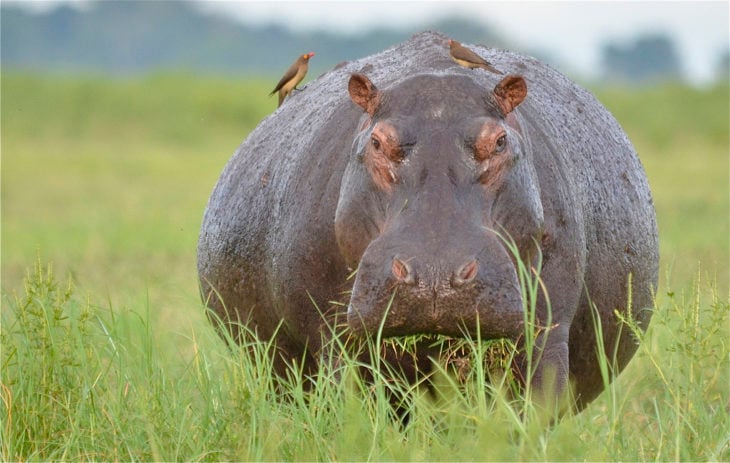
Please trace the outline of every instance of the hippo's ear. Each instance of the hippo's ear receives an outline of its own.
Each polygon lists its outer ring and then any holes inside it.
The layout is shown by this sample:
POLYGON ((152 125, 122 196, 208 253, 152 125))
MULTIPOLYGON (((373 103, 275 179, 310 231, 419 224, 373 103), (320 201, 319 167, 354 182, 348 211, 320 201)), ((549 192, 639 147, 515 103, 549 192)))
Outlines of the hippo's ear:
POLYGON ((508 114, 524 100, 527 94, 527 88, 526 83, 523 77, 518 75, 508 75, 497 84, 494 89, 494 95, 501 111, 504 116, 508 114))
POLYGON ((373 115, 380 101, 380 92, 377 88, 365 75, 357 73, 353 73, 350 78, 348 86, 348 90, 352 101, 361 107, 371 116, 373 115))

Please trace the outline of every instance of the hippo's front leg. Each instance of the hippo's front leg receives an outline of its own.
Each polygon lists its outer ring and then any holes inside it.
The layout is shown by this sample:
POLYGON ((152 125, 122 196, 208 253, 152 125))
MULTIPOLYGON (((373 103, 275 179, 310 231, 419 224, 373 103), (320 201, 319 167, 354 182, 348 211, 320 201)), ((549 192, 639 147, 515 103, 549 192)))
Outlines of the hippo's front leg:
MULTIPOLYGON (((560 414, 566 410, 571 402, 569 386, 570 365, 569 348, 570 328, 580 299, 582 285, 576 276, 579 272, 568 273, 566 269, 583 269, 583 264, 581 256, 570 256, 556 245, 551 245, 543 249, 544 262, 541 277, 548 295, 539 294, 536 309, 536 334, 532 356, 534 368, 531 383, 535 399, 547 412, 560 414)), ((523 374, 527 373, 523 367, 523 374)))
POLYGON ((566 410, 569 403, 569 365, 568 330, 560 327, 555 327, 549 334, 543 333, 539 334, 535 341, 535 349, 533 353, 533 362, 537 359, 537 363, 532 374, 531 383, 533 398, 539 406, 549 414, 561 414, 566 410))

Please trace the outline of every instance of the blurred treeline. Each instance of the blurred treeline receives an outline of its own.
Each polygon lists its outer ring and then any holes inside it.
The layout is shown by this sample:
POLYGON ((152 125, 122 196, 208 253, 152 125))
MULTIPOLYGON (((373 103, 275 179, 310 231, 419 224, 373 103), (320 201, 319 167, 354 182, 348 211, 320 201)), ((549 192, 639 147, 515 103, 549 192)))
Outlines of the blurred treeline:
MULTIPOLYGON (((324 31, 296 32, 279 25, 246 25, 224 16, 204 12, 194 3, 187 1, 151 1, 129 0, 85 3, 83 9, 61 4, 45 12, 32 12, 15 4, 2 3, 0 18, 2 22, 1 59, 3 68, 61 72, 87 72, 120 75, 137 74, 159 68, 208 73, 259 75, 279 74, 298 53, 314 51, 318 54, 309 67, 315 76, 342 61, 361 58, 407 39, 412 34, 425 29, 437 30, 466 42, 513 49, 532 55, 560 69, 566 64, 539 49, 526 49, 503 36, 492 27, 463 18, 454 17, 408 29, 381 28, 356 35, 345 35, 324 31)), ((632 43, 605 43, 601 50, 601 77, 605 82, 640 83, 682 79, 681 63, 672 37, 652 33, 639 37, 632 43)), ((717 57, 717 79, 727 79, 730 51, 717 57)))

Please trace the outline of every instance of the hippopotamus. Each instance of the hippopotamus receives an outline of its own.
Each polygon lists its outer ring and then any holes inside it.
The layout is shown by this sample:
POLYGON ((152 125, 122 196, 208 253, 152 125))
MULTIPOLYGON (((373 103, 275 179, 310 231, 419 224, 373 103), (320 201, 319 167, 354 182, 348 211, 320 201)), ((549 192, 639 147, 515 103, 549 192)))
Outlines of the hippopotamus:
MULTIPOLYGON (((198 245, 198 272, 203 301, 237 340, 242 327, 276 346, 275 369, 283 374, 289 362, 297 362, 305 373, 316 371, 335 324, 357 339, 377 333, 384 338, 417 335, 519 340, 524 337, 528 306, 520 286, 519 263, 539 274, 540 289, 535 306, 537 360, 532 380, 536 390, 555 395, 570 389, 579 411, 606 387, 598 356, 605 356, 614 376, 624 367, 637 349, 637 340, 621 317, 646 330, 658 279, 658 240, 654 207, 644 170, 628 137, 611 114, 592 94, 537 59, 510 51, 470 46, 504 74, 457 66, 449 55, 448 38, 436 32, 423 32, 381 53, 341 64, 312 81, 261 122, 240 145, 226 165, 206 205, 198 245)), ((416 352, 417 365, 428 363, 421 352, 416 352)))

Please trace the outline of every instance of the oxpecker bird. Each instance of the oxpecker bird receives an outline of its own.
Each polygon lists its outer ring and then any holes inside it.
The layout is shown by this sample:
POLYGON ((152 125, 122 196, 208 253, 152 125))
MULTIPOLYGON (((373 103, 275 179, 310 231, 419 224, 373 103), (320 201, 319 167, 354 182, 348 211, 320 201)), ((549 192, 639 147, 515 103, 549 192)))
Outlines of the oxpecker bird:
POLYGON ((309 59, 315 55, 315 53, 312 52, 302 55, 294 62, 284 75, 270 94, 271 96, 278 91, 279 93, 279 106, 295 87, 300 83, 307 73, 309 59))
POLYGON ((504 74, 492 66, 492 65, 470 49, 463 46, 457 40, 449 39, 448 43, 450 47, 450 55, 455 62, 464 67, 472 69, 477 68, 482 68, 497 74, 504 74))

